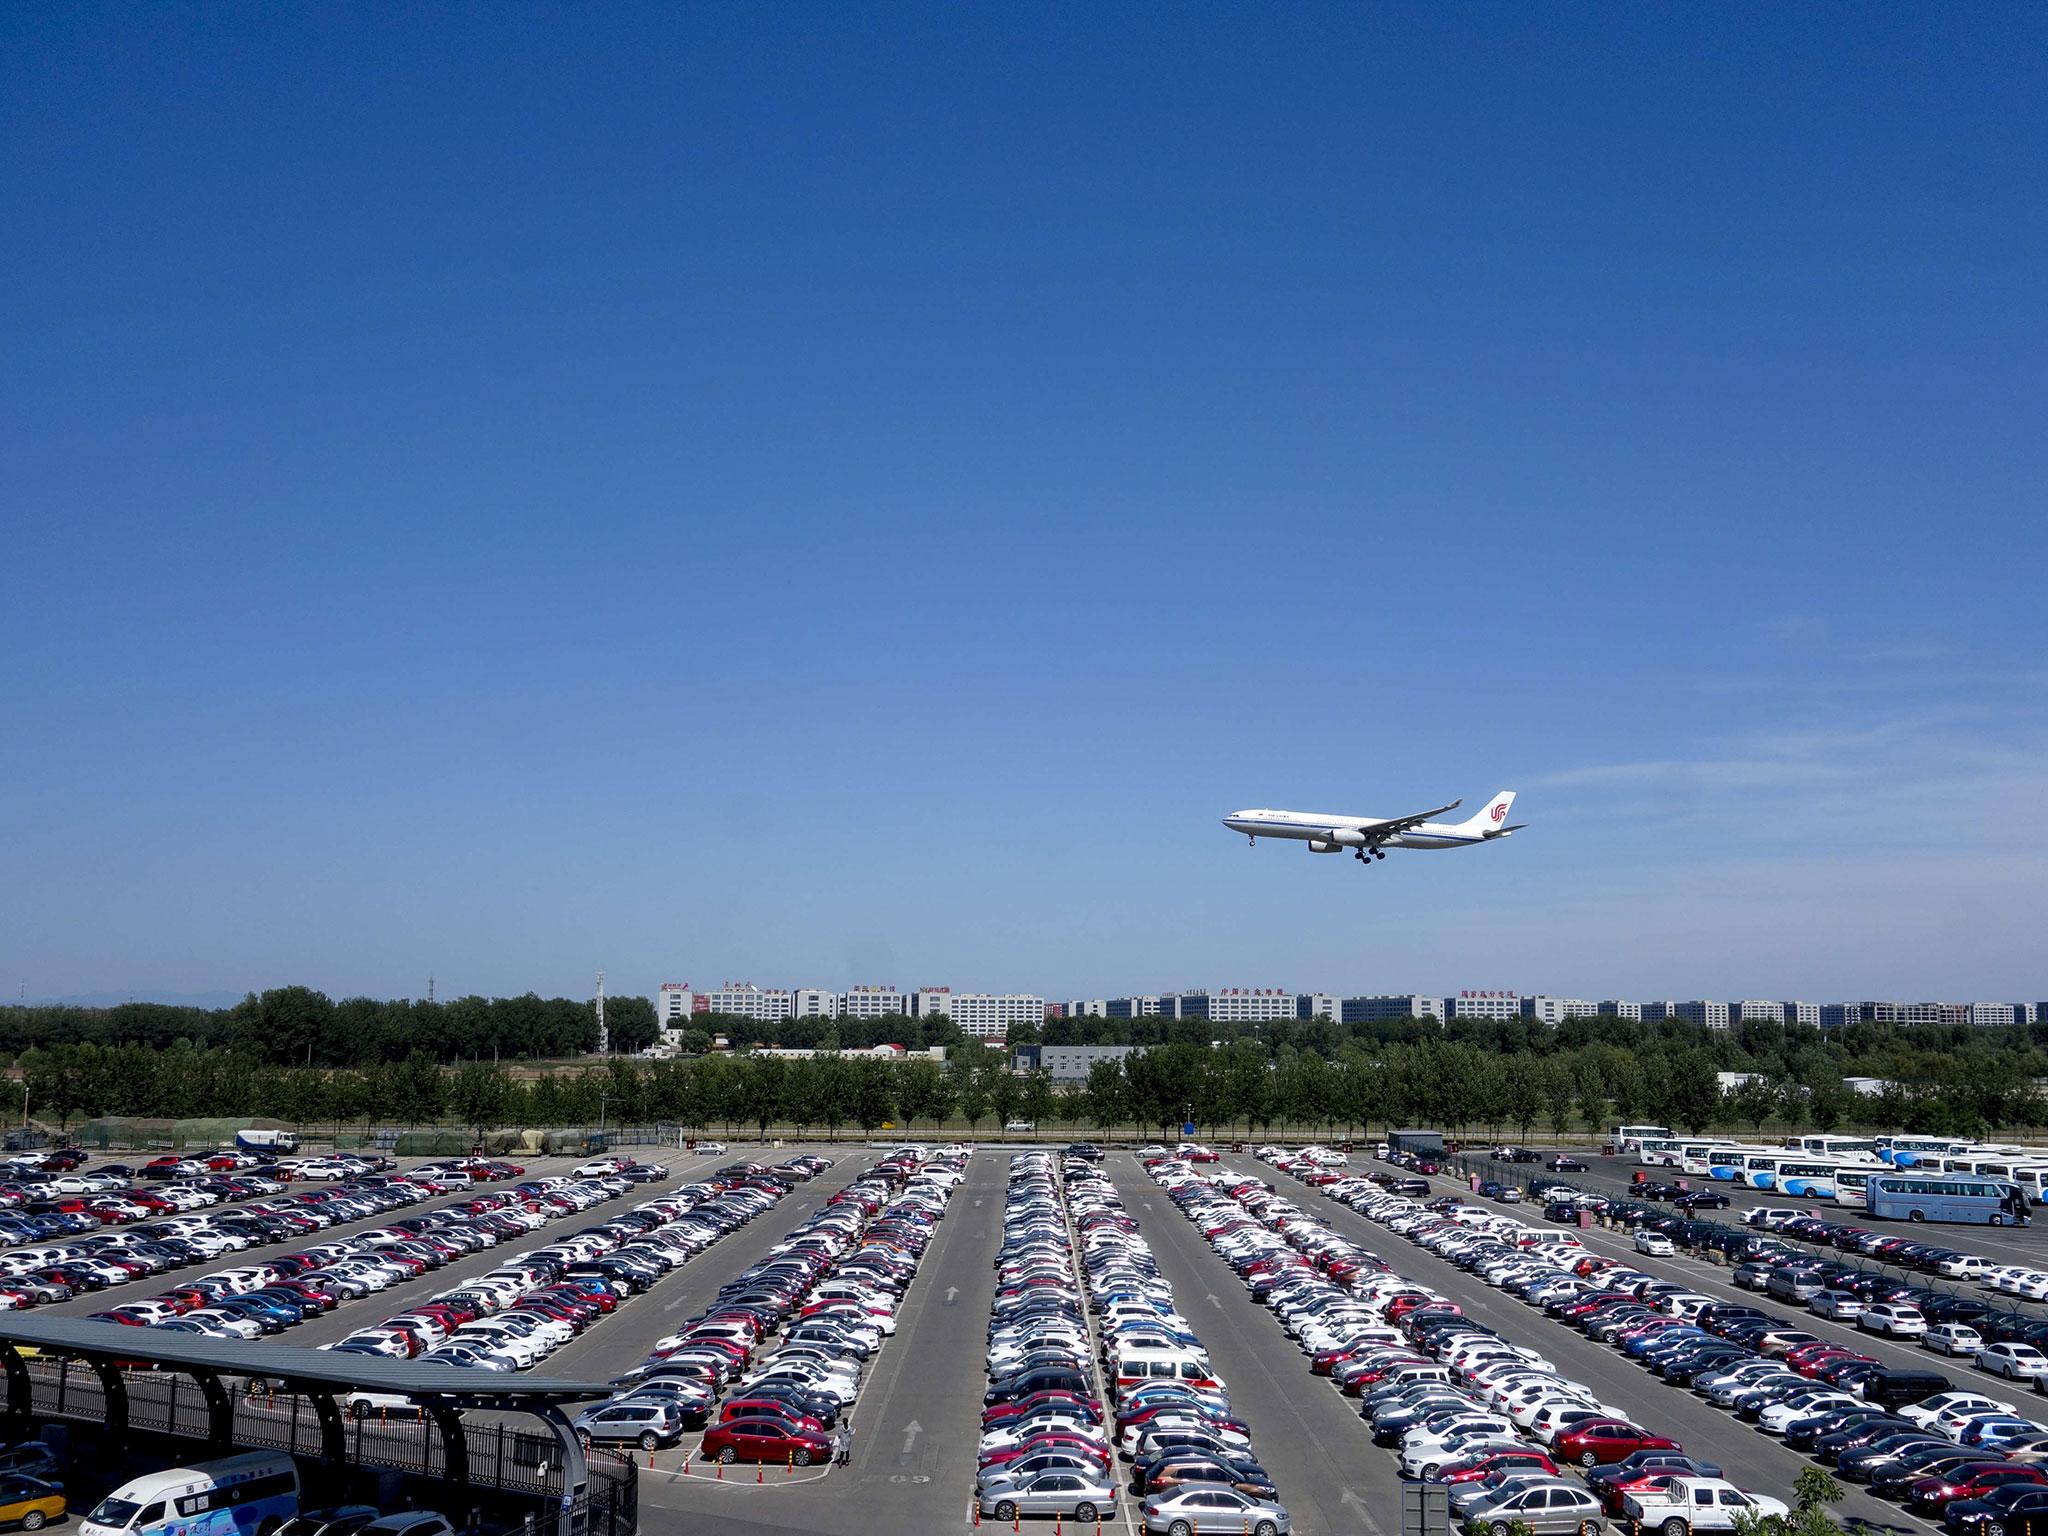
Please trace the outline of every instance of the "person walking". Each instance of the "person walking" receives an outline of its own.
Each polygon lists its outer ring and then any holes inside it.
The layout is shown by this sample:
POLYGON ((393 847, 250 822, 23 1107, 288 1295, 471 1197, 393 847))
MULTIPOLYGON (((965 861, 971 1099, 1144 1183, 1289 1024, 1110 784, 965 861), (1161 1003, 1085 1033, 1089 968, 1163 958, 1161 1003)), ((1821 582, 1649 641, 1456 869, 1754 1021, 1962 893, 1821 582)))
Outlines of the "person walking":
POLYGON ((850 1424, 843 1424, 835 1433, 834 1440, 835 1452, 834 1465, 839 1466, 849 1465, 852 1439, 850 1424))

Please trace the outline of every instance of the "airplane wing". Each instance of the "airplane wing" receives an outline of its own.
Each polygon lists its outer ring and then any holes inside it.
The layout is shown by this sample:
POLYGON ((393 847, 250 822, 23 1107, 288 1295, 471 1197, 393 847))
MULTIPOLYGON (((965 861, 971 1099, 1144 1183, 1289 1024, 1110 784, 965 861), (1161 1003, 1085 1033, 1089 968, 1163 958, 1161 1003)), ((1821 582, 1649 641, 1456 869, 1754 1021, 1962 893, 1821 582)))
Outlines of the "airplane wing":
POLYGON ((1377 841, 1403 833, 1440 815, 1455 809, 1462 803, 1461 799, 1431 810, 1385 820, 1359 830, 1372 840, 1377 841))

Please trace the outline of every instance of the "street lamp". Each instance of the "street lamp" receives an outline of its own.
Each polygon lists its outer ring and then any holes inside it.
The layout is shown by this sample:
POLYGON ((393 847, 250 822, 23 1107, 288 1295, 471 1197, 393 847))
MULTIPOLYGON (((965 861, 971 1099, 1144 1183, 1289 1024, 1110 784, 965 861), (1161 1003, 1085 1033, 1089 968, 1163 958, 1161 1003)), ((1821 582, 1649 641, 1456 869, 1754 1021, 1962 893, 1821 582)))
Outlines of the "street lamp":
POLYGON ((608 1093, 600 1092, 599 1096, 600 1104, 600 1121, 598 1129, 599 1138, 602 1139, 604 1134, 605 1111, 609 1096, 608 1093))

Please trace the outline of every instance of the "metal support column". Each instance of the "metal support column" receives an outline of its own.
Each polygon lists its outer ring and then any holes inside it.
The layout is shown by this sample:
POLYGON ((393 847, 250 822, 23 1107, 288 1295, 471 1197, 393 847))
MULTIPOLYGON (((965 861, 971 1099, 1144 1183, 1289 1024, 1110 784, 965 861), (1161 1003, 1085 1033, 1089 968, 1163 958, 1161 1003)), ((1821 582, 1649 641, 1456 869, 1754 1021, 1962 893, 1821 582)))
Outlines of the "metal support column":
POLYGON ((461 1486, 469 1482, 469 1470, 466 1438, 460 1412, 445 1400, 422 1399, 424 1410, 436 1426, 442 1442, 444 1458, 444 1478, 451 1484, 461 1486))
POLYGON ((235 1410, 229 1395, 216 1373, 202 1369, 193 1369, 189 1373, 200 1389, 208 1414, 208 1443, 211 1448, 226 1449, 233 1447, 235 1410))
POLYGON ((331 1390, 323 1386, 308 1385, 299 1389, 312 1403, 320 1426, 322 1447, 321 1460, 328 1465, 339 1465, 347 1460, 347 1435, 343 1416, 331 1390))
POLYGON ((117 1447, 125 1443, 128 1429, 129 1409, 126 1381, 122 1371, 110 1361, 93 1357, 87 1361, 100 1382, 105 1403, 107 1444, 117 1447))
POLYGON ((15 1345, 0 1345, 0 1370, 4 1370, 7 1395, 6 1413, 17 1436, 25 1432, 25 1425, 33 1414, 33 1388, 26 1366, 15 1345))
POLYGON ((553 1403, 529 1409, 555 1439, 560 1450, 563 1475, 556 1526, 556 1536, 577 1536, 578 1515, 589 1494, 589 1475, 581 1439, 562 1410, 553 1403))

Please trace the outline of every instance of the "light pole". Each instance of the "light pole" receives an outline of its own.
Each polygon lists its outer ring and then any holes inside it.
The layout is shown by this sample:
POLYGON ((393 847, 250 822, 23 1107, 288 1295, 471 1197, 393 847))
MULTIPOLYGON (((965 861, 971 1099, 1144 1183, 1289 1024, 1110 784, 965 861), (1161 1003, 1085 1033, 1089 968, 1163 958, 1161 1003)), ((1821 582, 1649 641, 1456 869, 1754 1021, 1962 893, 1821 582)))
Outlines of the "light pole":
POLYGON ((604 1135, 605 1112, 609 1097, 608 1093, 600 1092, 599 1096, 600 1104, 600 1121, 598 1129, 598 1134, 601 1141, 604 1135))

